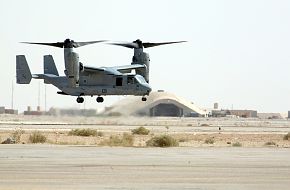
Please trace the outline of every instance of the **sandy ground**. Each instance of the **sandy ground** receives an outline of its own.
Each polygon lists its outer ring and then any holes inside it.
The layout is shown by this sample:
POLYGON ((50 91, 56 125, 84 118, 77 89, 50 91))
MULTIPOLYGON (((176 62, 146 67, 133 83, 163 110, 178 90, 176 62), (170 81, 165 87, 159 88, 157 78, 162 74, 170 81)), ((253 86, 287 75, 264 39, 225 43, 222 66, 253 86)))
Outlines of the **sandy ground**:
POLYGON ((261 189, 265 190, 280 189, 289 189, 290 183, 290 140, 283 140, 284 136, 290 132, 290 120, 269 120, 226 118, 158 118, 78 117, 22 116, 0 115, 0 141, 4 140, 17 132, 21 132, 19 138, 19 144, 0 145, 0 190, 33 189, 133 189, 191 189, 208 190, 235 189, 239 190, 248 189, 261 189), (131 135, 131 130, 143 126, 150 130, 150 135, 133 135, 133 145, 129 147, 109 147, 103 144, 112 136, 121 136, 126 133, 131 135), (146 148, 146 141, 155 136, 168 134, 179 142, 179 147, 169 148, 146 148), (68 136, 68 131, 81 128, 91 128, 103 133, 103 136, 93 137, 68 136), (46 137, 47 141, 43 144, 31 144, 28 137, 37 130, 46 137), (242 147, 234 147, 237 143, 242 147), (212 144, 206 141, 211 140, 212 144))
POLYGON ((2 141, 11 136, 17 131, 22 131, 23 133, 20 137, 19 143, 29 144, 29 137, 34 131, 39 131, 47 137, 46 143, 54 144, 93 145, 99 146, 111 136, 121 136, 125 133, 131 134, 131 130, 143 126, 150 130, 150 134, 145 136, 143 135, 133 135, 134 142, 132 146, 141 147, 146 146, 146 141, 155 136, 166 134, 171 136, 178 140, 181 147, 227 147, 234 146, 238 143, 242 147, 263 147, 267 146, 274 147, 290 147, 290 140, 283 140, 283 138, 290 130, 290 121, 286 120, 271 120, 249 119, 227 118, 142 118, 102 117, 62 117, 44 116, 0 115, 0 140, 2 141), (91 137, 69 136, 68 133, 71 129, 78 129, 91 128, 103 133, 102 137, 91 137), (205 142, 211 139, 211 143, 205 142))

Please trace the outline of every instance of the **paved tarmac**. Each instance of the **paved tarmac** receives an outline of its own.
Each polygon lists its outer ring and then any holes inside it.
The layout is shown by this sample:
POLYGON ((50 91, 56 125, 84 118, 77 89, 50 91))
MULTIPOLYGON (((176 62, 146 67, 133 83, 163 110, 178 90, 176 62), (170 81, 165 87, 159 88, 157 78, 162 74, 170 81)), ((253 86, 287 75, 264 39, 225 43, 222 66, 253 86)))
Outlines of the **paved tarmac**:
POLYGON ((30 145, 0 145, 0 189, 10 190, 19 189, 27 190, 35 189, 39 190, 72 189, 187 189, 200 189, 205 190, 218 189, 233 189, 237 190, 244 189, 261 189, 265 190, 280 189, 289 189, 290 185, 290 149, 274 148, 241 148, 243 147, 231 148, 119 148, 84 146, 30 145))

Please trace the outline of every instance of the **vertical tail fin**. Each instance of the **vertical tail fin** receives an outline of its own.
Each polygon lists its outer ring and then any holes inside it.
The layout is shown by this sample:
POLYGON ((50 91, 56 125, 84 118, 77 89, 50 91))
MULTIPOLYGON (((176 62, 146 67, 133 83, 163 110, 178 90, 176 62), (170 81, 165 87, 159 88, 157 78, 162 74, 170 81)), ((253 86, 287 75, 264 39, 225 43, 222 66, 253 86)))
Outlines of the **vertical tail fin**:
POLYGON ((29 84, 32 78, 32 76, 28 65, 26 59, 24 55, 17 55, 16 58, 16 75, 17 83, 20 84, 29 84))
POLYGON ((44 74, 52 74, 58 76, 59 76, 58 70, 57 69, 53 58, 52 55, 45 55, 44 58, 44 74))
MULTIPOLYGON (((52 55, 45 55, 44 58, 44 74, 52 74, 58 76, 59 76, 59 73, 58 72, 53 58, 52 55)), ((44 80, 44 83, 49 84, 51 83, 46 80, 44 80)))

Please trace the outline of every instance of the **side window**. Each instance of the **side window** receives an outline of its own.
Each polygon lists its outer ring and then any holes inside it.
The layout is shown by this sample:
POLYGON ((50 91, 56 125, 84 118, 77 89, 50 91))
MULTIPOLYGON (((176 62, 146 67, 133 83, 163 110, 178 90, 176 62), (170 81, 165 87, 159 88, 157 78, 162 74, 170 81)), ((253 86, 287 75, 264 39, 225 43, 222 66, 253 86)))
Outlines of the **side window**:
POLYGON ((116 86, 122 86, 122 84, 123 78, 121 77, 117 77, 116 80, 116 86))
POLYGON ((128 84, 134 84, 134 78, 130 76, 128 76, 127 81, 128 84))

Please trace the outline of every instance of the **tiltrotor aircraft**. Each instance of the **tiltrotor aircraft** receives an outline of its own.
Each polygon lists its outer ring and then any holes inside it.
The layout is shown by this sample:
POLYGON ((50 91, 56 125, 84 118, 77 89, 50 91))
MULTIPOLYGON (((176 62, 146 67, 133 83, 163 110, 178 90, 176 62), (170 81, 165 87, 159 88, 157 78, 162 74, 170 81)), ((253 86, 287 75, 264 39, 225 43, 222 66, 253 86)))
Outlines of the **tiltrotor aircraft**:
POLYGON ((16 76, 18 84, 29 84, 32 78, 37 79, 43 79, 45 84, 51 84, 55 86, 59 89, 58 94, 66 95, 77 96, 76 102, 81 103, 85 102, 83 96, 91 96, 98 95, 96 102, 103 102, 104 100, 102 96, 111 95, 129 95, 142 96, 142 101, 147 101, 146 96, 151 92, 151 88, 149 85, 149 69, 150 59, 148 53, 143 52, 143 48, 147 48, 162 45, 185 42, 183 41, 156 43, 142 43, 140 39, 129 43, 110 43, 108 44, 134 49, 134 54, 131 65, 118 66, 112 67, 94 67, 84 66, 79 60, 79 55, 73 50, 76 48, 95 43, 103 42, 106 40, 83 42, 75 42, 67 38, 64 42, 50 43, 40 43, 22 42, 29 44, 45 45, 52 46, 64 49, 65 76, 59 76, 57 69, 52 56, 50 55, 44 55, 44 74, 31 74, 28 64, 24 55, 16 55, 16 76), (132 72, 133 69, 136 72, 132 72))

